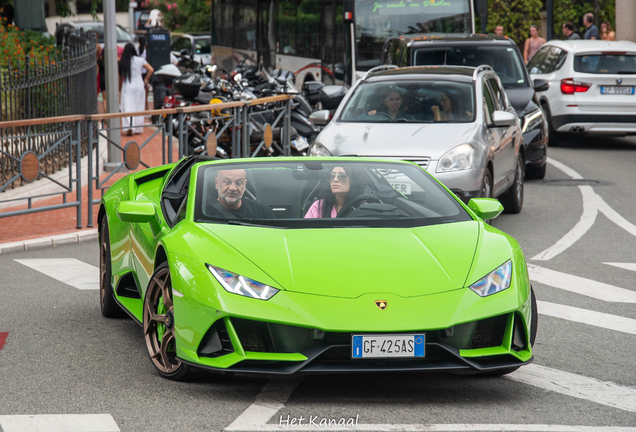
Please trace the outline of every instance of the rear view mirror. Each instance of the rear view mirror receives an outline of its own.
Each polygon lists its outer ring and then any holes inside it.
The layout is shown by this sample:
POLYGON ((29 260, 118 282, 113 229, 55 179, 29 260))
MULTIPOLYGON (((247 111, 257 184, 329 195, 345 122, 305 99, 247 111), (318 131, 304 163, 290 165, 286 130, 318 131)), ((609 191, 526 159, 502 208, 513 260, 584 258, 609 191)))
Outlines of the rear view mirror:
POLYGON ((533 82, 535 92, 544 92, 548 90, 550 86, 549 82, 545 80, 541 79, 535 79, 533 82))
POLYGON ((515 114, 505 111, 495 111, 493 114, 493 120, 492 127, 508 127, 513 126, 518 123, 517 117, 515 114))
POLYGON ((151 222, 155 217, 155 205, 149 202, 127 201, 121 201, 117 207, 116 212, 120 220, 124 222, 141 223, 151 222))
POLYGON ((487 220, 496 218, 504 209, 502 204, 496 199, 488 198, 474 198, 469 201, 468 206, 473 212, 483 220, 487 220))
POLYGON ((309 119, 312 124, 316 126, 324 126, 328 124, 330 120, 330 115, 329 110, 322 110, 314 112, 310 115, 309 119))

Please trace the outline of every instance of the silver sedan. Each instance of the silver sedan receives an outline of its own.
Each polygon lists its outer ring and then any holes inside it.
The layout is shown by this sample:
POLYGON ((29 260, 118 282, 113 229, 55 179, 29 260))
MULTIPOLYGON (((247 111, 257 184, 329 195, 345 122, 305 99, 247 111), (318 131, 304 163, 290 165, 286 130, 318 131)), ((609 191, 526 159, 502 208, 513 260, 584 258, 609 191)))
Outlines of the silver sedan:
POLYGON ((329 123, 327 110, 312 114, 312 120, 316 125, 327 124, 310 149, 309 155, 352 155, 401 159, 415 162, 432 174, 465 202, 475 197, 499 197, 508 213, 519 213, 523 204, 525 153, 518 117, 509 102, 496 74, 489 66, 471 67, 410 67, 401 69, 389 66, 382 66, 370 72, 353 86, 329 123))

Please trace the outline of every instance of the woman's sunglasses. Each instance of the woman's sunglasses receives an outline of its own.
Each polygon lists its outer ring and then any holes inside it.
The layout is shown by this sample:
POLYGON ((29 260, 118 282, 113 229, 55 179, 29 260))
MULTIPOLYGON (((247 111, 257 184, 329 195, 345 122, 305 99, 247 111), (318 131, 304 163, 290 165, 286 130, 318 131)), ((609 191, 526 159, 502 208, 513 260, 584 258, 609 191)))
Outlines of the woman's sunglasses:
POLYGON ((349 180, 348 176, 346 174, 342 173, 337 173, 339 174, 333 173, 331 173, 330 176, 330 181, 334 181, 337 178, 339 182, 345 182, 349 180))

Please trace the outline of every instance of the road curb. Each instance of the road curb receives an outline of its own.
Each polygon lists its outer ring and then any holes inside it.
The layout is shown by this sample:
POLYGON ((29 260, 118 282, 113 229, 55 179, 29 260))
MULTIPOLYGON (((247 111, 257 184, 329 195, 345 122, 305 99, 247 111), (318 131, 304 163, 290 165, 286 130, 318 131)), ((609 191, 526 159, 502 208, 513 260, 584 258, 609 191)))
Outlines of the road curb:
POLYGON ((98 229, 91 229, 89 230, 85 230, 75 233, 70 233, 27 240, 7 243, 0 243, 0 254, 5 254, 22 251, 46 248, 64 244, 75 243, 97 239, 98 237, 98 229))

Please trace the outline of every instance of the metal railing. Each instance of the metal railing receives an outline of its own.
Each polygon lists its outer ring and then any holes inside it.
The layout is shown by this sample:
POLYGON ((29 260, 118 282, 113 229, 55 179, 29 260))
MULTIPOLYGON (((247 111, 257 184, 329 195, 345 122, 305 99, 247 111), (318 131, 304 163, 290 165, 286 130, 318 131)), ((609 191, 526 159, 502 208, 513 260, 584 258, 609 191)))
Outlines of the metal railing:
POLYGON ((290 101, 293 95, 280 95, 246 102, 236 102, 127 113, 83 115, 5 122, 0 122, 0 144, 17 147, 12 141, 18 141, 22 146, 19 155, 12 155, 6 152, 1 153, 14 167, 14 175, 7 179, 0 178, 0 218, 76 206, 77 229, 82 227, 82 200, 86 196, 88 205, 88 216, 87 227, 92 227, 93 205, 99 202, 113 176, 137 170, 141 166, 148 168, 153 166, 152 162, 143 158, 142 149, 161 138, 161 164, 170 163, 192 153, 190 142, 195 137, 205 142, 215 144, 208 147, 213 152, 220 143, 227 142, 228 156, 235 158, 272 154, 260 151, 264 148, 276 148, 281 155, 291 155, 290 128, 290 101), (121 131, 123 127, 107 128, 108 120, 129 117, 148 116, 159 119, 158 123, 143 126, 152 128, 152 133, 140 143, 137 137, 121 136, 120 141, 112 140, 109 131, 121 131), (2 193, 14 182, 32 183, 40 179, 47 180, 56 186, 56 191, 22 196, 3 200, 2 193), (65 156, 68 171, 61 179, 48 174, 44 168, 44 162, 49 155, 56 152, 65 156), (118 153, 118 160, 111 172, 105 173, 100 167, 98 156, 104 153, 104 146, 110 146, 110 152, 118 153), (62 203, 33 207, 34 200, 62 195, 62 203), (33 132, 23 134, 6 134, 7 129, 20 130, 24 127, 33 132), (209 129, 205 137, 195 122, 205 122, 209 129), (33 141, 48 140, 49 145, 45 147, 33 146, 33 141), (272 123, 262 123, 254 119, 262 120, 266 114, 271 114, 272 123), (256 129, 263 135, 256 140, 249 138, 256 129), (178 141, 177 159, 173 151, 175 137, 178 141), (86 178, 88 187, 83 191, 82 178, 86 178), (277 139, 271 133, 274 128, 279 134, 277 139), (1 210, 9 206, 13 207, 6 211, 1 210))
MULTIPOLYGON (((68 146, 59 146, 58 141, 67 131, 67 121, 54 122, 20 123, 21 120, 50 118, 79 114, 91 114, 97 111, 96 40, 93 34, 84 33, 83 30, 67 30, 62 36, 60 53, 56 50, 48 56, 25 56, 24 63, 10 64, 0 70, 0 122, 9 122, 0 127, 0 191, 7 187, 13 188, 26 182, 20 174, 19 159, 27 150, 43 156, 39 160, 41 167, 41 173, 49 175, 67 165, 70 157, 68 146), (14 180, 7 185, 10 178, 14 180)), ((82 154, 86 154, 88 143, 84 140, 82 154)))

